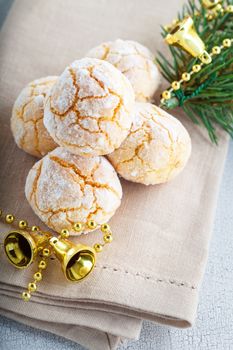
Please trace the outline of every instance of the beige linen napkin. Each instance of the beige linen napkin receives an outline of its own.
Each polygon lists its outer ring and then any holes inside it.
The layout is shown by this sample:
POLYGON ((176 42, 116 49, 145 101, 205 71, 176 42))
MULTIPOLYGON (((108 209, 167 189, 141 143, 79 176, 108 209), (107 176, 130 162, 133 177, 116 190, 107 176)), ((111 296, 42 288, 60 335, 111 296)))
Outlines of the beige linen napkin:
MULTIPOLYGON (((114 234, 114 242, 99 255, 94 273, 86 280, 79 284, 72 284, 64 280, 59 264, 55 261, 51 261, 46 274, 31 302, 26 304, 20 300, 19 294, 31 279, 36 266, 32 266, 26 271, 16 271, 1 254, 0 273, 0 313, 27 324, 59 334, 83 344, 88 348, 97 350, 114 349, 120 338, 138 338, 142 318, 179 327, 188 327, 194 323, 198 299, 198 293, 206 262, 217 194, 227 148, 227 136, 222 133, 218 147, 212 145, 202 131, 179 112, 175 114, 184 122, 192 137, 193 149, 192 156, 184 172, 171 183, 158 186, 144 186, 122 181, 124 196, 121 207, 111 221, 114 234)), ((24 188, 26 176, 35 159, 21 151, 15 145, 11 135, 9 123, 12 105, 18 93, 29 81, 42 76, 60 74, 66 65, 75 59, 80 58, 93 46, 103 41, 122 37, 137 40, 154 50, 165 48, 159 33, 159 24, 167 24, 175 17, 183 1, 171 0, 158 1, 150 0, 99 0, 72 0, 17 0, 14 4, 2 30, 0 40, 0 115, 1 119, 0 138, 0 208, 15 213, 17 218, 27 218, 32 225, 40 223, 30 208, 24 196, 24 188)), ((101 238, 99 233, 93 233, 79 239, 85 243, 92 244, 101 238)), ((10 228, 2 224, 0 227, 2 234, 10 228)))

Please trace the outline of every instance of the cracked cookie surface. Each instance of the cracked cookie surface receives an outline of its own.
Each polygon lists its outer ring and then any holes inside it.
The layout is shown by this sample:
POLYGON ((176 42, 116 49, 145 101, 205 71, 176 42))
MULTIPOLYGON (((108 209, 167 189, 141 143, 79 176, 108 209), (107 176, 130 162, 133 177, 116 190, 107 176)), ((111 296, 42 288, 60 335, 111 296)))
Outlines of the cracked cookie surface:
POLYGON ((176 119, 158 107, 149 103, 135 103, 134 118, 129 134, 121 146, 111 154, 108 157, 118 173, 127 180, 140 183, 147 185, 164 183, 172 179, 182 171, 186 164, 191 153, 191 141, 188 133, 182 124, 176 119))
POLYGON ((65 147, 73 153, 86 157, 109 154, 120 145, 127 135, 132 122, 132 110, 134 103, 134 93, 132 87, 127 78, 113 66, 107 62, 97 59, 85 58, 80 60, 74 61, 70 66, 69 65, 58 79, 46 101, 45 108, 44 124, 52 137, 59 145, 65 147))
POLYGON ((11 127, 15 141, 19 148, 32 155, 40 158, 58 146, 51 137, 45 127, 43 122, 44 112, 44 104, 46 95, 57 79, 56 75, 42 78, 38 79, 31 82, 23 89, 16 100, 12 110, 11 127))
POLYGON ((135 97, 137 101, 146 102, 151 100, 160 83, 160 74, 158 69, 154 62, 154 55, 144 46, 135 41, 118 39, 114 41, 105 42, 89 51, 86 56, 105 60, 112 64, 124 74, 129 80, 135 92, 135 97))
MULTIPOLYGON (((26 182, 25 191, 27 199, 34 211, 46 225, 59 233, 63 228, 68 228, 73 236, 79 234, 72 229, 74 223, 79 222, 85 223, 89 220, 95 220, 99 225, 108 221, 114 214, 117 209, 120 205, 122 196, 122 188, 116 172, 108 160, 102 156, 87 158, 72 154, 62 147, 58 147, 36 163, 29 172, 26 182)), ((88 233, 87 229, 84 233, 88 233)))

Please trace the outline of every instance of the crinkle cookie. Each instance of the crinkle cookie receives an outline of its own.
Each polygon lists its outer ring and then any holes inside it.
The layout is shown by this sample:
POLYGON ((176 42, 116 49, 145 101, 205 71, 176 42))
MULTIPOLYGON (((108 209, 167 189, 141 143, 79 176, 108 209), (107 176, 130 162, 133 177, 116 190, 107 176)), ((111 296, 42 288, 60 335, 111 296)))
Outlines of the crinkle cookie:
POLYGON ((135 182, 141 183, 146 185, 163 183, 172 179, 182 171, 188 161, 191 151, 191 141, 188 133, 182 124, 176 119, 158 107, 148 103, 136 103, 134 113, 135 117, 129 135, 121 146, 108 157, 119 174, 126 179, 135 182))
POLYGON ((85 58, 74 62, 68 67, 67 67, 52 89, 46 101, 44 123, 50 134, 58 144, 65 147, 73 153, 83 156, 93 156, 109 154, 115 149, 119 147, 127 135, 132 123, 132 110, 134 103, 134 93, 130 83, 124 75, 109 63, 97 59, 85 58))
MULTIPOLYGON (((40 160, 33 166, 28 175, 25 188, 26 197, 34 211, 46 225, 58 232, 67 227, 74 236, 78 234, 73 228, 73 224, 77 222, 85 223, 89 220, 95 220, 98 225, 107 222, 114 214, 117 209, 120 205, 122 196, 122 188, 116 172, 108 160, 103 157, 99 157, 85 158, 71 153, 62 147, 58 147, 53 151, 40 160)), ((84 233, 88 232, 87 229, 84 233)))
POLYGON ((160 83, 160 74, 158 69, 154 62, 154 55, 144 46, 134 41, 118 39, 114 41, 105 42, 89 51, 86 56, 89 57, 93 57, 108 61, 121 71, 129 80, 133 87, 137 101, 145 102, 151 100, 160 83))
POLYGON ((11 128, 15 141, 19 148, 32 155, 37 157, 41 157, 58 146, 50 136, 43 124, 44 110, 44 103, 46 95, 57 79, 55 76, 48 76, 31 82, 22 90, 15 102, 12 113, 11 122, 11 128))

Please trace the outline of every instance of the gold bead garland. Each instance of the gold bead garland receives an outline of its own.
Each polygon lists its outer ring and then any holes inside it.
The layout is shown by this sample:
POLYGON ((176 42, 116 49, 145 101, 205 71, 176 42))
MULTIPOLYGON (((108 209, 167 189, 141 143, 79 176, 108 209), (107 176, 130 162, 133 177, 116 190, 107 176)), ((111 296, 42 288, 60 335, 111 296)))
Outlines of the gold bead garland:
MULTIPOLYGON (((208 21, 210 21, 214 20, 217 16, 221 15, 222 16, 225 14, 232 14, 233 12, 233 5, 228 5, 224 8, 221 4, 221 0, 215 1, 215 4, 209 0, 202 0, 202 3, 203 7, 207 10, 207 14, 206 12, 205 16, 208 21)), ((164 26, 165 31, 169 32, 172 28, 174 28, 179 21, 178 19, 174 19, 170 25, 168 25, 164 26)), ((201 12, 197 11, 193 14, 197 17, 198 17, 202 15, 201 12)))
MULTIPOLYGON (((171 83, 171 87, 166 90, 162 93, 162 97, 160 101, 162 106, 163 105, 164 105, 166 100, 170 100, 172 96, 172 92, 180 89, 182 84, 191 80, 192 76, 196 73, 200 72, 204 65, 204 64, 205 63, 201 62, 200 63, 193 66, 191 71, 189 72, 184 72, 181 77, 183 78, 178 81, 174 81, 171 83)), ((233 43, 233 39, 232 39, 227 38, 223 40, 222 45, 218 46, 214 46, 211 51, 210 56, 212 57, 220 54, 222 50, 230 47, 233 43)))
MULTIPOLYGON (((38 263, 38 270, 34 273, 32 281, 28 283, 27 289, 22 294, 22 299, 25 301, 29 301, 31 297, 32 293, 36 292, 38 283, 43 279, 43 271, 47 268, 48 260, 52 254, 52 250, 46 247, 42 249, 41 259, 38 263)), ((103 234, 103 243, 96 243, 92 246, 97 254, 102 251, 104 246, 112 242, 113 238, 111 229, 109 224, 105 223, 100 226, 100 229, 103 234)), ((98 225, 94 220, 90 220, 85 224, 80 222, 74 223, 73 228, 76 232, 81 232, 86 228, 94 230, 98 225)), ((21 219, 23 220, 19 220, 17 225, 19 229, 21 229, 33 232, 40 232, 45 234, 45 232, 41 231, 39 227, 34 225, 30 227, 25 219, 21 219)), ((15 220, 14 214, 8 214, 3 218, 7 224, 12 224, 15 220)), ((58 238, 67 239, 70 235, 69 230, 64 228, 62 229, 58 238)), ((3 212, 0 208, 0 218, 3 214, 3 212)))

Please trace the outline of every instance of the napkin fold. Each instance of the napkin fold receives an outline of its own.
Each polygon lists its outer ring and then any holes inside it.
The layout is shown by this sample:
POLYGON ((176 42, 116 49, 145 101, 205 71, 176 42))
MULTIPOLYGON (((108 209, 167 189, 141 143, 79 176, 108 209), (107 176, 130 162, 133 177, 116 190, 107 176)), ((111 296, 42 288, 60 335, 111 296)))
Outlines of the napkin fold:
MULTIPOLYGON (((36 269, 35 265, 24 271, 19 271, 9 264, 3 254, 0 255, 0 314, 31 326, 61 335, 94 350, 115 349, 122 339, 139 338, 142 318, 178 327, 188 327, 193 324, 196 313, 199 290, 205 267, 213 221, 217 195, 227 150, 228 138, 223 132, 219 132, 219 146, 212 145, 203 131, 189 120, 178 110, 175 115, 183 122, 191 135, 193 147, 191 159, 182 174, 168 184, 147 187, 122 180, 124 197, 121 206, 111 221, 115 240, 98 257, 95 270, 89 278, 78 284, 66 282, 58 261, 51 261, 31 301, 25 304, 20 298, 20 294, 30 281, 36 269)), ((70 62, 81 57, 92 47, 102 42, 120 37, 136 40, 146 45, 153 51, 165 48, 159 33, 159 24, 166 24, 174 18, 183 1, 165 0, 159 4, 153 0, 121 0, 115 1, 75 0, 16 0, 2 29, 0 39, 0 116, 1 120, 0 137, 0 207, 6 212, 13 212, 17 218, 28 220, 30 224, 41 225, 26 201, 24 193, 25 178, 35 159, 17 148, 10 133, 10 116, 13 103, 21 89, 31 80, 48 75, 59 75, 70 62)), ((101 234, 96 232, 73 240, 92 245, 101 238, 101 234)), ((0 223, 1 240, 10 227, 0 223)))

